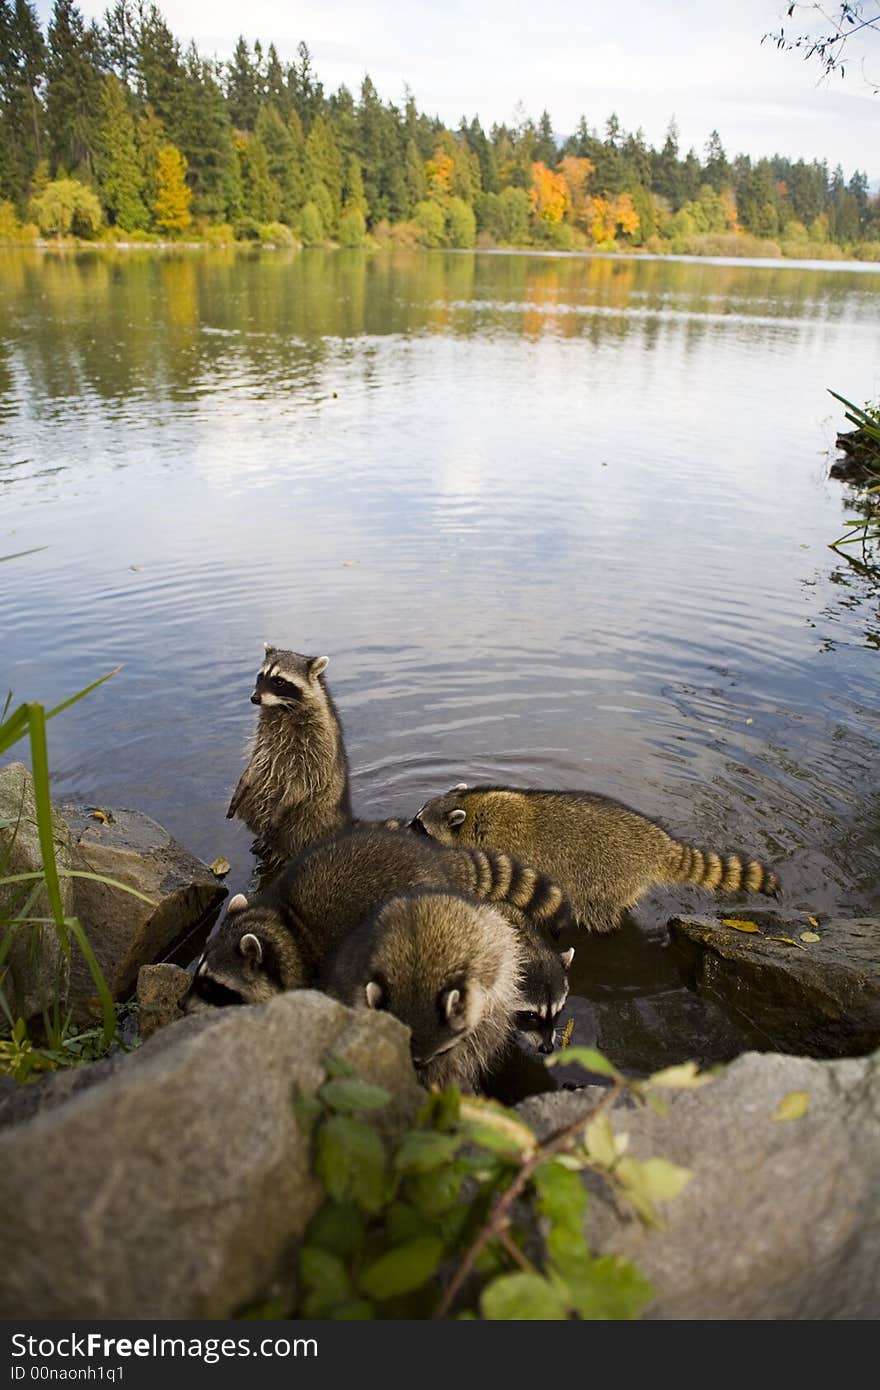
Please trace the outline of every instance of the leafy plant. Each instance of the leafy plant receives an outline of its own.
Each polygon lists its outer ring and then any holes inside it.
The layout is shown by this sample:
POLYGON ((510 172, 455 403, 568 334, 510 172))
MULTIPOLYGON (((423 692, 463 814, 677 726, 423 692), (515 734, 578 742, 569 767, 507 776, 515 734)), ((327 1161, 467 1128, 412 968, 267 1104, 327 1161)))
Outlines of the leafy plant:
POLYGON ((850 529, 830 545, 832 549, 847 545, 861 544, 863 547, 880 539, 880 412, 861 408, 834 391, 830 391, 831 395, 845 406, 846 419, 856 427, 855 436, 859 461, 864 471, 866 482, 861 490, 864 496, 863 515, 849 518, 845 523, 850 529))
MULTIPOLYGON (((693 1063, 665 1070, 643 1082, 627 1081, 601 1053, 570 1047, 552 1060, 561 1063, 578 1062, 609 1079, 608 1088, 573 1119, 543 1140, 514 1112, 493 1101, 462 1095, 454 1087, 428 1096, 412 1128, 401 1131, 382 1123, 389 1093, 358 1080, 348 1065, 335 1058, 318 1096, 295 1100, 299 1121, 313 1136, 313 1166, 327 1196, 307 1229, 299 1257, 299 1297, 294 1316, 337 1319, 481 1317, 487 1319, 615 1319, 636 1317, 654 1293, 649 1283, 627 1259, 591 1253, 583 1232, 589 1197, 581 1173, 593 1172, 646 1224, 661 1225, 657 1204, 675 1197, 688 1182, 691 1172, 658 1157, 640 1161, 627 1154, 627 1136, 614 1132, 606 1113, 622 1093, 664 1111, 660 1090, 704 1084, 693 1063)), ((268 1316, 266 1309, 250 1311, 249 1316, 268 1316)), ((275 1317, 291 1311, 274 1307, 275 1317)))
MULTIPOLYGON (((11 1038, 0 1046, 0 1071, 28 1081, 36 1071, 84 1060, 81 1043, 89 1034, 71 1034, 69 1018, 63 1018, 57 992, 50 1009, 44 1010, 43 1021, 48 1048, 35 1047, 28 1037, 25 1021, 15 1018, 2 986, 15 933, 25 929, 51 927, 57 934, 65 959, 70 959, 72 940, 76 942, 88 966, 102 1004, 103 1022, 101 1037, 105 1051, 117 1035, 117 1010, 93 950, 78 918, 64 912, 60 882, 63 877, 87 878, 120 888, 148 902, 143 895, 111 878, 82 871, 60 869, 56 861, 46 738, 46 722, 72 706, 117 673, 114 669, 73 696, 48 711, 40 703, 26 702, 10 713, 11 693, 7 697, 0 721, 0 756, 26 737, 30 744, 36 818, 42 864, 40 871, 0 875, 0 890, 19 890, 17 901, 6 891, 4 912, 0 916, 0 1006, 11 1029, 11 1038), (50 917, 33 916, 33 908, 43 890, 49 903, 50 917)), ((17 822, 10 827, 13 842, 18 829, 17 822)))

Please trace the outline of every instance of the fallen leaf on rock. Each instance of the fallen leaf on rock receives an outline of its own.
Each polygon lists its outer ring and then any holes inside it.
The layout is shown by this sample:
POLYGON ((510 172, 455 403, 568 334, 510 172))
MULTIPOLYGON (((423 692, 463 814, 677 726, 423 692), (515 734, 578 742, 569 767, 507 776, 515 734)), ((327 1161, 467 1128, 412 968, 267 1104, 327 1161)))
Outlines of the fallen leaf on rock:
POLYGON ((797 1120, 803 1117, 809 1109, 810 1095, 808 1091, 793 1091, 782 1097, 772 1118, 777 1121, 797 1120))
POLYGON ((806 947, 793 938, 785 936, 769 936, 766 939, 795 947, 799 949, 806 950, 806 947))
POLYGON ((808 931, 800 933, 800 940, 803 942, 814 943, 820 941, 821 937, 815 932, 811 931, 808 931))
POLYGON ((216 858, 210 865, 211 870, 216 877, 222 877, 229 873, 230 867, 229 861, 222 855, 216 858))
POLYGON ((745 721, 746 725, 750 725, 754 722, 752 718, 747 718, 745 721))
POLYGON ((807 919, 808 925, 814 928, 819 927, 819 920, 814 916, 808 916, 807 919))
POLYGON ((748 933, 756 933, 761 934, 760 929, 756 923, 752 921, 743 919, 722 919, 722 924, 735 930, 748 933))
POLYGON ((110 824, 113 820, 112 813, 100 807, 95 807, 90 813, 90 817, 105 825, 110 824))

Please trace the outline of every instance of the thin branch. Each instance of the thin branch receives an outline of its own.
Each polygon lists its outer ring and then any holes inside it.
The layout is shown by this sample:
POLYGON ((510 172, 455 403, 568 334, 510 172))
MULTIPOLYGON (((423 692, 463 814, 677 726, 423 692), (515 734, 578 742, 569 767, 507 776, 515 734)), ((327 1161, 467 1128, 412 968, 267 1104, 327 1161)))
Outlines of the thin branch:
POLYGON ((536 1169, 547 1159, 573 1148, 579 1134, 589 1122, 610 1105, 625 1089, 624 1084, 617 1082, 590 1108, 549 1138, 522 1162, 519 1170, 511 1182, 495 1201, 486 1221, 467 1250, 444 1292, 432 1316, 432 1320, 439 1320, 447 1315, 482 1251, 491 1240, 498 1239, 503 1243, 511 1209, 527 1185, 536 1169))

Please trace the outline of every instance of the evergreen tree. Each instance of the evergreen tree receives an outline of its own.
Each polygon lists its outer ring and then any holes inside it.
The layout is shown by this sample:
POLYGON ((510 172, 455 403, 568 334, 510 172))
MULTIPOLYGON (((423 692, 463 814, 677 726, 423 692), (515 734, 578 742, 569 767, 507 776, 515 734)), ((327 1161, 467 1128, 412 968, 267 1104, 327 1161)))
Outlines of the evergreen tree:
POLYGON ((133 0, 117 0, 112 8, 107 10, 104 20, 104 55, 107 64, 128 88, 134 85, 137 73, 138 33, 137 13, 133 0))
POLYGON ((172 140, 176 142, 180 139, 180 128, 184 121, 185 79, 180 47, 155 5, 151 4, 149 9, 140 10, 140 21, 137 31, 136 62, 139 98, 144 105, 149 105, 162 122, 172 140))
POLYGON ((159 151, 156 173, 156 201, 153 209, 157 226, 161 229, 172 233, 187 230, 192 220, 190 209, 192 194, 186 182, 186 160, 180 151, 172 144, 166 144, 159 151))
POLYGON ((23 205, 34 170, 42 158, 44 145, 44 113, 39 94, 46 62, 46 49, 35 11, 26 0, 0 0, 0 198, 9 198, 19 206, 23 205))
POLYGON ((302 41, 297 48, 298 62, 291 65, 288 71, 288 89, 292 105, 299 116, 305 132, 309 132, 314 119, 323 110, 324 104, 323 86, 315 75, 310 52, 306 44, 302 41))
POLYGON ((238 130, 253 131, 260 106, 260 78, 258 64, 252 59, 248 45, 244 37, 240 36, 236 45, 233 58, 227 65, 226 97, 232 126, 238 130))
POLYGON ((706 159, 704 174, 706 181, 717 193, 730 186, 732 174, 731 168, 717 130, 712 130, 706 146, 706 159))
POLYGON ((289 120, 292 107, 288 88, 283 67, 274 44, 270 44, 267 54, 265 81, 265 100, 273 105, 285 123, 289 120))
POLYGON ((673 116, 669 124, 665 141, 661 151, 653 155, 652 190, 666 198, 674 209, 678 209, 682 204, 680 166, 679 162, 678 127, 673 116))
POLYGON ((216 66, 201 58, 193 43, 188 50, 184 66, 177 124, 178 144, 188 164, 188 182, 193 192, 192 210, 196 216, 230 221, 241 215, 242 197, 239 164, 233 142, 231 125, 216 66))
POLYGON ((313 122, 305 143, 305 170, 308 199, 320 210, 325 232, 330 236, 334 234, 341 206, 342 180, 342 162, 332 129, 323 116, 317 115, 313 122))
POLYGON ((287 224, 293 225, 306 200, 302 163, 302 145, 301 126, 297 132, 298 118, 293 112, 293 120, 286 125, 273 101, 262 105, 257 118, 255 132, 266 154, 268 174, 278 192, 279 217, 287 224))
POLYGON ((557 143, 553 132, 551 118, 549 112, 544 109, 539 120, 534 150, 534 156, 536 160, 552 168, 556 165, 558 157, 557 143))
POLYGON ((46 114, 50 159, 54 171, 79 172, 88 179, 92 174, 95 115, 100 100, 99 37, 94 27, 86 29, 82 14, 72 0, 55 0, 48 31, 46 114))
POLYGON ((407 213, 411 216, 416 205, 425 199, 427 188, 424 166, 420 153, 414 140, 410 139, 407 144, 405 173, 407 201, 407 213))
POLYGON ((160 150, 167 142, 167 136, 163 124, 149 104, 136 122, 136 143, 140 167, 143 175, 143 200, 151 216, 158 194, 157 174, 160 150))
POLYGON ((281 209, 281 189, 271 175, 266 149, 258 134, 236 136, 236 148, 238 152, 242 176, 244 214, 261 224, 279 220, 281 209))
POLYGON ((127 90, 115 73, 107 73, 102 80, 98 122, 95 134, 95 171, 99 194, 109 222, 131 231, 146 228, 148 224, 148 213, 143 200, 144 176, 138 155, 134 122, 130 110, 127 90))

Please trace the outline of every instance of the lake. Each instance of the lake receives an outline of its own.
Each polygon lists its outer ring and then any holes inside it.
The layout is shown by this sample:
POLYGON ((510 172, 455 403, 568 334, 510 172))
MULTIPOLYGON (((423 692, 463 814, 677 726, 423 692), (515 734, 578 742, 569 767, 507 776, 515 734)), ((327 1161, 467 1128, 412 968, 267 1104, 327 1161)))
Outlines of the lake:
MULTIPOLYGON (((880 270, 507 254, 307 252, 45 253, 11 250, 0 256, 0 554, 47 547, 2 567, 2 687, 51 705, 120 663, 121 674, 49 726, 54 792, 60 799, 145 810, 205 859, 228 856, 232 891, 247 886, 253 867, 247 829, 224 818, 256 714, 248 699, 265 641, 332 658, 326 675, 345 723, 358 815, 410 814, 429 796, 461 780, 592 788, 621 798, 702 847, 745 850, 779 867, 785 907, 821 914, 880 911, 880 586, 827 547, 845 528, 847 489, 826 476, 841 413, 827 386, 859 402, 880 394, 880 270)), ((664 927, 673 910, 711 907, 710 898, 685 891, 652 894, 613 940, 579 942, 572 973, 578 1043, 597 1038, 638 1070, 680 1056, 729 1057, 747 1037, 681 986, 664 927)))

